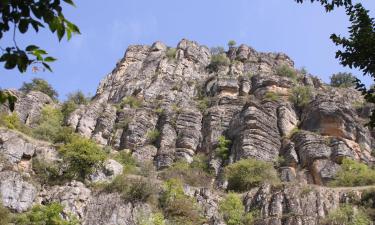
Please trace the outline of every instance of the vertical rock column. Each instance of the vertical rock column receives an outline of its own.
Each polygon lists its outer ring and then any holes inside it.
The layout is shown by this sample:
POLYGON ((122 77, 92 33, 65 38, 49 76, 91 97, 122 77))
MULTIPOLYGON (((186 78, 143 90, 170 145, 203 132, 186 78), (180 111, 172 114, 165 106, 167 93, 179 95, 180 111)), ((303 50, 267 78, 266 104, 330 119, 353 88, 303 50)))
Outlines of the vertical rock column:
POLYGON ((202 114, 198 111, 192 109, 188 109, 180 113, 177 119, 176 125, 177 131, 176 153, 175 154, 177 159, 183 159, 189 162, 191 162, 198 146, 201 140, 201 132, 202 114))

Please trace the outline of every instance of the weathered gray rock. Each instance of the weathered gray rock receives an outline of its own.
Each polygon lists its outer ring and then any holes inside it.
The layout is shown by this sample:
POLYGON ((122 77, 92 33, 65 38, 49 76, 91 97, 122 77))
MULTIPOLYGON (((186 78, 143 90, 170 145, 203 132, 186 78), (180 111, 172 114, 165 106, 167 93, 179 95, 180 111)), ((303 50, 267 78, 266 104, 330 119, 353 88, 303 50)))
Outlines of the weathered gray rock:
POLYGON ((187 160, 189 162, 191 162, 197 148, 201 140, 201 126, 202 116, 200 112, 195 110, 183 110, 179 115, 176 122, 177 137, 176 144, 176 157, 187 160))
POLYGON ((23 212, 29 209, 32 205, 37 194, 37 189, 30 183, 24 180, 20 174, 16 172, 10 171, 4 171, 0 173, 0 193, 2 202, 5 207, 7 207, 13 211, 18 212, 23 212))
POLYGON ((68 214, 72 214, 76 216, 80 219, 82 219, 86 212, 86 206, 91 196, 91 190, 86 187, 82 182, 73 181, 69 183, 62 186, 54 186, 43 191, 39 195, 40 203, 57 202, 61 203, 64 207, 64 213, 68 214))
POLYGON ((297 126, 298 122, 297 116, 294 110, 289 103, 284 105, 281 105, 281 106, 277 108, 278 121, 278 125, 280 132, 280 133, 282 136, 286 136, 297 126))
POLYGON ((373 143, 370 131, 365 127, 358 117, 357 113, 353 107, 355 99, 360 99, 359 93, 357 91, 349 89, 347 90, 333 89, 317 95, 313 101, 305 108, 302 115, 301 128, 309 131, 318 132, 323 135, 338 137, 347 140, 356 142, 361 146, 360 151, 355 157, 367 162, 369 162, 373 160, 369 153, 373 143))
POLYGON ((138 220, 141 216, 145 216, 150 215, 151 211, 150 207, 146 204, 138 204, 134 205, 131 203, 126 203, 122 200, 118 194, 101 194, 97 195, 94 195, 88 202, 86 210, 86 214, 83 220, 83 225, 134 225, 138 224, 138 220))
POLYGON ((112 159, 109 159, 104 162, 102 167, 98 168, 97 169, 94 173, 90 175, 90 181, 95 182, 108 182, 110 181, 117 176, 123 173, 123 165, 112 159))
POLYGON ((238 115, 237 113, 231 122, 228 134, 233 143, 231 151, 231 155, 235 161, 245 158, 254 158, 266 161, 273 161, 277 158, 280 147, 281 149, 280 136, 277 126, 276 107, 271 103, 267 103, 263 105, 253 103, 249 103, 238 115))
POLYGON ((328 144, 326 139, 325 139, 319 135, 311 132, 304 131, 300 131, 293 135, 292 140, 295 144, 295 148, 300 160, 300 162, 302 166, 306 166, 311 165, 311 163, 315 161, 313 160, 324 158, 328 158, 331 156, 332 152, 331 148, 326 144, 328 144))
POLYGON ((155 157, 157 154, 157 148, 153 145, 148 145, 141 147, 137 149, 137 150, 133 152, 133 157, 139 162, 144 163, 148 162, 153 161, 155 157))
POLYGON ((365 189, 362 189, 354 191, 349 189, 333 189, 313 186, 291 185, 285 187, 281 189, 272 189, 269 185, 265 185, 257 189, 255 189, 245 194, 244 195, 244 200, 247 211, 256 210, 260 210, 262 219, 257 221, 256 224, 268 225, 279 224, 297 225, 298 224, 304 225, 317 224, 331 211, 339 207, 339 205, 348 201, 348 196, 360 196, 365 189))
POLYGON ((57 152, 54 147, 50 144, 42 141, 38 141, 31 138, 19 132, 0 128, 0 153, 2 157, 6 160, 7 164, 11 166, 13 170, 18 170, 28 172, 31 168, 31 158, 36 155, 37 159, 42 159, 49 162, 55 161, 58 159, 57 152))
MULTIPOLYGON (((17 100, 15 106, 14 112, 18 115, 21 121, 30 126, 34 126, 37 121, 39 120, 40 114, 42 110, 45 106, 49 105, 56 108, 56 105, 52 99, 47 95, 41 92, 33 91, 28 93, 24 93, 19 91, 12 91, 17 96, 17 100)), ((9 113, 11 111, 5 107, 0 107, 0 112, 5 112, 9 113)))

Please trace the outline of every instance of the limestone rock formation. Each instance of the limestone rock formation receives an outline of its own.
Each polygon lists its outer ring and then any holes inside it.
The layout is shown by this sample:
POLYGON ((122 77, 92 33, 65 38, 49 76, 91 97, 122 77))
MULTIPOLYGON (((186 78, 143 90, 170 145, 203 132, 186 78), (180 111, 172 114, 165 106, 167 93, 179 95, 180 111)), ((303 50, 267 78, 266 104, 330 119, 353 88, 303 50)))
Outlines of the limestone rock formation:
MULTIPOLYGON (((283 53, 261 53, 246 45, 230 48, 226 55, 230 63, 218 63, 212 60, 212 54, 206 46, 184 39, 173 49, 158 41, 151 46, 141 45, 129 46, 124 57, 100 83, 95 95, 88 105, 81 105, 69 116, 67 123, 76 133, 92 140, 107 150, 110 157, 115 151, 128 152, 134 157, 136 167, 143 169, 150 167, 157 184, 159 198, 163 191, 159 174, 180 160, 192 163, 200 153, 208 157, 208 168, 213 170, 214 181, 207 180, 211 188, 184 185, 184 193, 195 200, 207 225, 224 225, 225 221, 219 209, 220 202, 225 195, 226 181, 222 174, 225 166, 246 158, 253 158, 277 165, 280 179, 284 182, 280 187, 266 184, 241 194, 246 211, 259 210, 260 216, 255 224, 274 225, 315 225, 341 204, 350 201, 350 196, 360 196, 365 189, 335 188, 325 187, 340 170, 343 158, 350 158, 370 165, 375 163, 374 156, 370 154, 374 146, 374 134, 365 125, 369 110, 374 107, 365 103, 360 93, 353 89, 343 89, 330 87, 312 75, 305 74, 294 68, 294 62, 283 53), (294 102, 292 96, 297 86, 312 91, 303 105, 294 102), (229 140, 227 158, 218 156, 219 140, 221 136, 229 140), (280 74, 280 66, 290 68, 290 74, 280 74)), ((117 175, 126 174, 126 167, 112 157, 96 168, 95 172, 83 182, 75 181, 46 185, 32 179, 34 173, 31 162, 37 159, 51 163, 61 162, 62 158, 58 150, 60 145, 38 141, 16 131, 0 128, 0 192, 3 205, 17 213, 23 212, 38 203, 60 202, 65 208, 64 213, 77 215, 83 225, 111 224, 115 225, 138 224, 141 217, 151 217, 154 207, 151 202, 132 202, 124 200, 120 194, 97 190, 95 185, 111 182, 117 175)), ((43 107, 47 105, 58 107, 48 96, 38 92, 25 94, 16 92, 19 97, 15 110, 22 122, 31 127, 39 117, 43 107)), ((3 105, 0 112, 8 112, 3 105)))

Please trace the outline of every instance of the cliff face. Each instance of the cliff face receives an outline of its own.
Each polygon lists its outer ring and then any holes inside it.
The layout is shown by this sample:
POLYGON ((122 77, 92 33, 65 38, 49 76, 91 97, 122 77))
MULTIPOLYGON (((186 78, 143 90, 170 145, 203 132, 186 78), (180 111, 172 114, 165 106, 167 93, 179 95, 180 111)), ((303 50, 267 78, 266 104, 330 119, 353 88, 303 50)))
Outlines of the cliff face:
MULTIPOLYGON (((208 48, 192 41, 182 40, 177 46, 175 54, 170 54, 171 49, 158 41, 151 46, 130 46, 114 70, 102 80, 94 98, 87 106, 82 106, 71 114, 67 122, 76 132, 104 146, 109 146, 116 151, 128 150, 140 164, 152 162, 159 172, 168 167, 178 160, 193 161, 193 157, 199 153, 208 155, 210 168, 215 171, 215 178, 211 188, 185 186, 185 191, 201 205, 208 224, 226 224, 217 209, 227 184, 222 175, 224 167, 242 159, 251 158, 274 163, 283 158, 283 163, 277 167, 283 186, 276 188, 266 184, 242 194, 246 210, 259 209, 261 215, 256 224, 273 224, 303 225, 316 224, 332 210, 348 200, 353 194, 360 196, 364 188, 329 188, 324 186, 339 172, 342 158, 350 158, 370 164, 375 162, 371 154, 374 144, 373 135, 364 125, 368 116, 368 106, 357 107, 363 100, 359 92, 352 89, 333 88, 324 84, 317 78, 297 70, 296 77, 281 76, 279 69, 283 66, 293 67, 293 61, 285 54, 261 53, 245 45, 230 48, 226 55, 232 62, 212 68, 212 56, 208 48), (307 104, 299 104, 290 100, 296 87, 308 89, 311 96, 307 104), (221 135, 231 140, 228 160, 218 157, 216 151, 221 135), (312 186, 307 193, 305 185, 312 186), (156 130, 158 135, 150 137, 156 130)), ((30 163, 35 157, 53 161, 59 158, 54 145, 34 140, 16 132, 2 129, 0 133, 0 149, 5 157, 0 176, 0 190, 4 205, 16 212, 24 212, 34 203, 60 201, 68 212, 72 212, 80 218, 83 224, 136 224, 137 215, 153 210, 145 203, 134 204, 121 200, 120 195, 97 192, 80 182, 74 181, 58 186, 38 186, 25 179, 22 173, 34 173, 30 163)), ((15 110, 23 122, 31 126, 45 104, 54 104, 48 97, 40 93, 34 92, 26 95, 21 94, 15 110)), ((112 175, 96 174, 109 180, 122 172, 122 166, 113 160, 105 165, 112 175)))

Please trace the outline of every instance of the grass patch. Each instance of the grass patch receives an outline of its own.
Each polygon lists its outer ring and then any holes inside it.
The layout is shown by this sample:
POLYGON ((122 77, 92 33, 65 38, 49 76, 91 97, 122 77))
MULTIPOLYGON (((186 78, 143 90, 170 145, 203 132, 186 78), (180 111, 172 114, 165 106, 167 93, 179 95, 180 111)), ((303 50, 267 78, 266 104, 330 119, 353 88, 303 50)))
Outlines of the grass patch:
POLYGON ((159 200, 160 207, 163 209, 164 214, 168 220, 171 224, 178 225, 192 225, 201 224, 204 222, 204 218, 201 215, 201 210, 195 201, 195 199, 184 194, 183 185, 181 181, 177 179, 169 179, 164 184, 164 189, 159 200))
POLYGON ((170 167, 162 171, 160 175, 162 179, 166 180, 171 179, 178 179, 187 184, 197 187, 206 187, 210 186, 210 181, 212 180, 212 176, 209 172, 208 167, 208 162, 204 160, 200 159, 196 159, 190 164, 184 161, 179 161, 175 163, 170 167))
POLYGON ((338 187, 343 186, 348 187, 361 186, 374 185, 375 183, 375 170, 367 166, 367 165, 348 158, 344 158, 342 162, 341 169, 336 175, 334 179, 334 180, 329 183, 330 186, 338 187))
POLYGON ((176 54, 177 50, 176 48, 168 48, 166 52, 166 55, 169 60, 172 60, 176 58, 176 54))
POLYGON ((129 105, 130 108, 134 108, 135 109, 139 108, 143 105, 143 101, 133 96, 128 96, 124 98, 120 104, 120 108, 122 108, 126 105, 129 105))
POLYGON ((263 96, 263 100, 274 101, 280 101, 281 97, 278 93, 270 91, 269 91, 263 96))
POLYGON ((160 131, 157 129, 151 129, 153 130, 149 130, 146 134, 147 140, 150 142, 148 143, 153 143, 153 144, 159 139, 160 135, 160 131))
POLYGON ((276 74, 283 77, 287 77, 293 80, 293 81, 297 81, 297 73, 294 69, 289 66, 285 65, 283 65, 281 66, 276 69, 276 74))
POLYGON ((104 190, 109 193, 118 192, 125 201, 134 203, 141 202, 156 202, 156 195, 158 191, 156 188, 155 184, 151 182, 149 178, 144 177, 140 177, 132 178, 134 177, 129 177, 125 174, 116 176, 113 181, 105 186, 104 190))
POLYGON ((320 224, 323 225, 371 225, 372 223, 370 219, 364 212, 361 208, 356 208, 349 204, 346 204, 341 206, 337 209, 329 213, 327 217, 322 220, 320 224))
POLYGON ((225 53, 220 53, 211 56, 211 61, 209 65, 208 64, 208 69, 213 72, 217 72, 218 71, 220 67, 227 66, 229 66, 231 64, 230 60, 226 55, 225 53))

